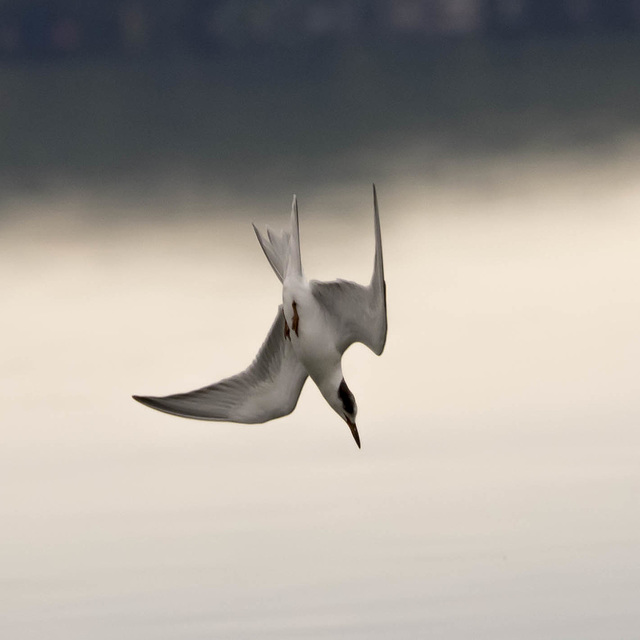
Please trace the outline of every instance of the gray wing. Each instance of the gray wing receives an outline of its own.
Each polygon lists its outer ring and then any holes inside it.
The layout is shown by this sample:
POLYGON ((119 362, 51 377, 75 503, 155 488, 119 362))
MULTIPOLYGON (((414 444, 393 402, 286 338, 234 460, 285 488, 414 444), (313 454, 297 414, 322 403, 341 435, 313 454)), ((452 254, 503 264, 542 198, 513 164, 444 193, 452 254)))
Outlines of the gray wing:
POLYGON ((381 354, 385 346, 387 330, 386 289, 384 278, 380 224, 375 184, 373 188, 374 202, 375 248, 374 270, 370 284, 366 286, 343 280, 328 282, 311 281, 310 286, 313 295, 323 308, 338 337, 337 346, 342 354, 353 342, 360 342, 366 345, 377 355, 381 354))
POLYGON ((281 305, 269 333, 252 364, 243 372, 214 384, 191 392, 160 397, 133 396, 134 399, 151 408, 178 416, 203 420, 245 423, 260 423, 289 414, 294 409, 307 376, 307 372, 297 359, 290 342, 284 339, 284 317, 281 305))

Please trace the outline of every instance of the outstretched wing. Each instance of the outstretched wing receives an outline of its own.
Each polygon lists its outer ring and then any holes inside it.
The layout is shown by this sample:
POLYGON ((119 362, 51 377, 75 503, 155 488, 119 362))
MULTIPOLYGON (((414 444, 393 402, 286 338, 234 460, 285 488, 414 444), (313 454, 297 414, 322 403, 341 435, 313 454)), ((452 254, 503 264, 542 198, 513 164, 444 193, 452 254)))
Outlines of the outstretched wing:
POLYGON ((381 354, 385 346, 387 330, 386 295, 386 288, 384 277, 380 224, 376 190, 373 186, 374 203, 375 249, 374 270, 370 284, 366 286, 343 280, 328 282, 311 281, 310 286, 313 294, 325 311, 328 319, 332 322, 338 339, 337 346, 342 354, 353 342, 360 342, 366 345, 377 355, 381 354))
POLYGON ((289 341, 284 338, 284 316, 281 305, 266 339, 252 364, 243 372, 214 384, 191 392, 160 397, 142 396, 133 396, 134 399, 149 407, 168 413, 184 417, 205 420, 244 423, 260 423, 289 414, 294 409, 307 376, 307 372, 297 358, 289 341))

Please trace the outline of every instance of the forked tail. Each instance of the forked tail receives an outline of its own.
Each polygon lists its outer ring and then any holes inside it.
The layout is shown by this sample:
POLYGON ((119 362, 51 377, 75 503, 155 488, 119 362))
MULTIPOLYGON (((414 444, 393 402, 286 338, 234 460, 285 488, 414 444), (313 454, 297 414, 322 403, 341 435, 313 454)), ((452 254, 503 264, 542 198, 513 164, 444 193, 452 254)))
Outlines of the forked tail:
POLYGON ((282 283, 288 272, 302 274, 300 249, 297 200, 294 194, 292 205, 291 220, 291 226, 289 231, 285 230, 277 233, 267 227, 266 237, 253 225, 257 238, 269 262, 278 278, 282 283))

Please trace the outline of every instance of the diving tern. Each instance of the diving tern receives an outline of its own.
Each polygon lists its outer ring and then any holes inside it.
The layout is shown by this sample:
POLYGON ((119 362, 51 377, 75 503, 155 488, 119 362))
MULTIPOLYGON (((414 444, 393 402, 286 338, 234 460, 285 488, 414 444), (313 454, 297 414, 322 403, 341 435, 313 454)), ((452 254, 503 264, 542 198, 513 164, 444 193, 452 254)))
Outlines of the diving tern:
POLYGON ((253 225, 259 242, 271 266, 283 286, 282 301, 268 335, 251 365, 243 372, 214 384, 194 391, 162 397, 132 396, 135 400, 154 409, 179 416, 204 420, 243 423, 261 423, 290 414, 294 410, 307 376, 311 377, 328 403, 347 424, 359 449, 361 445, 356 422, 357 404, 343 377, 341 362, 343 353, 353 342, 362 342, 378 356, 384 351, 387 330, 386 295, 378 203, 374 184, 373 189, 375 241, 375 251, 373 275, 368 287, 340 279, 332 282, 306 281, 301 261, 297 199, 294 194, 289 229, 277 234, 267 227, 266 236, 253 225))

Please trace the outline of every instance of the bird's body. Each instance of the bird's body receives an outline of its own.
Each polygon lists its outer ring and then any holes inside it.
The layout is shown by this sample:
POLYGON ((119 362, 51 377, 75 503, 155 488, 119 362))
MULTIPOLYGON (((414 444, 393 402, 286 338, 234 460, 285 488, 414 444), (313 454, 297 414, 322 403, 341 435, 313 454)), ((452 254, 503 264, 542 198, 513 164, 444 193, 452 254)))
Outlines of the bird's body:
POLYGON ((150 407, 180 416, 206 420, 257 423, 292 413, 306 378, 311 377, 329 404, 347 423, 359 447, 360 442, 355 420, 357 409, 355 401, 343 378, 341 365, 342 353, 355 341, 362 342, 380 356, 387 338, 386 300, 378 206, 374 186, 374 207, 376 242, 374 270, 371 282, 367 287, 343 280, 329 282, 307 281, 302 270, 300 247, 297 202, 294 195, 290 229, 277 235, 270 230, 264 235, 254 228, 266 256, 283 286, 282 303, 270 331, 255 360, 244 372, 215 384, 192 392, 163 397, 133 396, 136 400, 150 407))
POLYGON ((297 315, 298 332, 290 330, 290 339, 295 353, 309 375, 317 383, 331 370, 341 363, 341 355, 336 346, 336 337, 327 322, 323 311, 318 302, 314 297, 307 281, 303 278, 287 278, 283 284, 283 307, 286 323, 291 328, 294 323, 294 302, 297 315))

